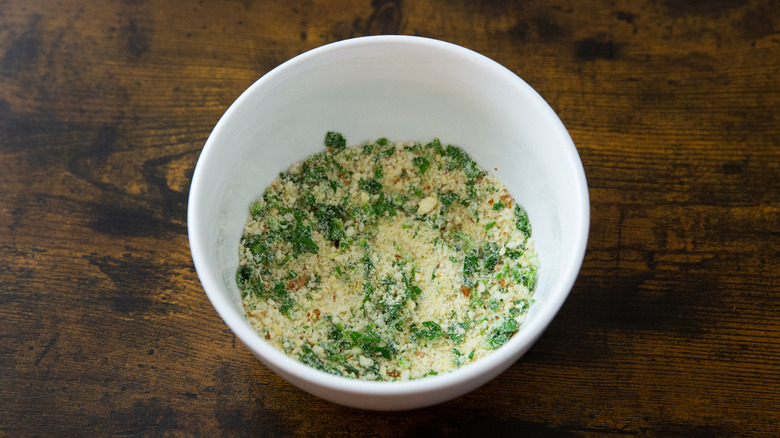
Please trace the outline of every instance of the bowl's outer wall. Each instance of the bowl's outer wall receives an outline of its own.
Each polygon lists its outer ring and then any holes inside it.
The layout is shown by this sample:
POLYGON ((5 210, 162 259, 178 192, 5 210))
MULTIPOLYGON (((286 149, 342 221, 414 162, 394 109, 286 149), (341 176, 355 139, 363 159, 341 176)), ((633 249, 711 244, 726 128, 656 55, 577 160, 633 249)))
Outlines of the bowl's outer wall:
POLYGON ((304 390, 339 403, 375 409, 401 409, 439 402, 462 394, 486 382, 514 362, 536 340, 558 310, 571 289, 583 259, 589 224, 589 202, 583 168, 569 135, 550 107, 516 75, 481 55, 447 43, 415 37, 365 37, 324 46, 285 63, 256 82, 228 109, 210 136, 196 166, 191 189, 188 222, 193 259, 202 284, 218 312, 234 332, 267 365, 304 390), (529 212, 541 265, 534 305, 520 331, 504 347, 452 377, 436 377, 445 383, 429 384, 419 381, 391 390, 381 389, 361 396, 363 382, 334 380, 289 358, 259 338, 246 321, 235 279, 238 241, 251 204, 278 173, 293 163, 322 150, 326 131, 341 131, 352 145, 382 137, 394 140, 427 142, 436 137, 465 149, 480 165, 496 174, 529 212), (396 397, 399 390, 417 397, 396 397))

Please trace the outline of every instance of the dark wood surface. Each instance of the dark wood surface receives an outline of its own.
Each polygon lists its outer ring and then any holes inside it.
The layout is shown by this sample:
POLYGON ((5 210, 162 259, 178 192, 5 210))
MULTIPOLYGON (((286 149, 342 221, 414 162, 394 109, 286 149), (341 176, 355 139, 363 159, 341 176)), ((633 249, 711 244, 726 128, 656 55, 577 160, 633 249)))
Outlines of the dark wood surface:
POLYGON ((0 1, 0 435, 238 435, 284 436, 503 435, 521 432, 530 435, 778 436, 780 423, 780 1, 657 1, 653 2, 541 0, 303 1, 0 1), (265 368, 237 341, 209 304, 191 264, 186 227, 186 205, 191 175, 202 146, 221 114, 246 87, 278 64, 309 49, 351 36, 396 33, 440 38, 482 52, 517 73, 545 97, 567 126, 581 155, 590 185, 592 224, 584 266, 568 301, 539 342, 503 375, 474 392, 438 406, 403 413, 377 413, 339 407, 298 390, 265 368))

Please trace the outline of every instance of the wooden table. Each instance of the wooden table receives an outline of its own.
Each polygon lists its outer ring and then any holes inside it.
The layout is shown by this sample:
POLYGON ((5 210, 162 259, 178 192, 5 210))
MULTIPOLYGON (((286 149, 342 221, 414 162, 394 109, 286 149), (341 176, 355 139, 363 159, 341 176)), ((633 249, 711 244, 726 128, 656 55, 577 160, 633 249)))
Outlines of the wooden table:
POLYGON ((662 2, 536 0, 476 2, 462 1, 137 1, 0 1, 0 435, 86 436, 99 435, 393 435, 497 436, 523 432, 527 435, 777 436, 780 429, 780 7, 777 0, 662 2), (339 407, 298 390, 260 364, 234 337, 210 305, 191 264, 186 227, 186 204, 192 171, 204 142, 222 113, 247 86, 281 62, 323 44, 355 36, 390 33, 435 37, 471 48, 509 67, 546 98, 568 128, 581 155, 590 186, 593 220, 583 269, 567 303, 538 343, 503 375, 470 394, 435 407, 400 413, 377 413, 339 407))

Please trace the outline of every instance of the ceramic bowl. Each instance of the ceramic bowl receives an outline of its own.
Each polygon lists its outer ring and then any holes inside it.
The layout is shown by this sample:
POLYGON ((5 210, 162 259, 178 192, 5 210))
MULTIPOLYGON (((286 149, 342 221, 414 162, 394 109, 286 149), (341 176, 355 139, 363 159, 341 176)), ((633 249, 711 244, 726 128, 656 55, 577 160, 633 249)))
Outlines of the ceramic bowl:
POLYGON ((521 357, 541 335, 565 301, 577 277, 584 255, 589 227, 589 200, 586 180, 579 155, 565 127, 544 99, 514 73, 484 56, 457 45, 425 38, 404 36, 377 36, 352 39, 325 45, 295 57, 262 76, 233 103, 217 123, 204 146, 193 175, 188 204, 188 230, 193 261, 201 283, 218 314, 247 348, 269 368, 300 389, 335 403, 371 410, 404 410, 436 404, 467 393, 499 375, 521 357), (504 345, 486 357, 450 373, 406 382, 368 382, 330 375, 307 366, 277 350, 258 335, 246 320, 235 278, 239 239, 252 202, 260 196, 271 180, 292 163, 322 150, 326 131, 340 131, 352 146, 382 137, 392 140, 428 142, 434 138, 464 148, 482 167, 494 173, 529 213, 541 265, 534 298, 535 302, 518 332, 504 345))

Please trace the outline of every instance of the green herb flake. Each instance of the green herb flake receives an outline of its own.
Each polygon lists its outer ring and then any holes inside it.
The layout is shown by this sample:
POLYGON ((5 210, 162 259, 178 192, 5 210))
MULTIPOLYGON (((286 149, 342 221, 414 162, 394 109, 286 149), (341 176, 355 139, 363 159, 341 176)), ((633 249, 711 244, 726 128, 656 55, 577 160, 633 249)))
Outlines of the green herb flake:
POLYGON ((380 192, 379 195, 379 199, 371 206, 374 213, 378 216, 382 216, 386 214, 391 217, 397 214, 391 200, 387 199, 384 194, 380 192))
POLYGON ((527 311, 531 304, 531 301, 527 299, 518 299, 520 300, 516 300, 512 303, 515 305, 520 305, 520 311, 523 312, 527 311))
POLYGON ((425 147, 429 149, 433 149, 438 155, 442 155, 446 154, 439 139, 435 138, 430 142, 425 145, 425 147))
POLYGON ((370 194, 378 194, 384 186, 378 181, 374 180, 370 180, 360 179, 359 184, 360 188, 370 194))
POLYGON ((452 348, 451 351, 453 353, 453 357, 452 362, 456 364, 455 365, 459 367, 462 365, 463 361, 463 354, 456 348, 452 348))
MULTIPOLYGON (((406 274, 403 275, 405 290, 405 296, 407 299, 416 300, 421 293, 422 293, 422 289, 418 286, 412 284, 408 278, 406 274)), ((412 273, 412 278, 414 275, 412 273)))
POLYGON ((422 156, 417 156, 412 159, 413 164, 420 169, 419 170, 419 171, 421 175, 425 174, 430 165, 430 161, 424 157, 422 156))
POLYGON ((525 236, 527 238, 531 236, 531 224, 528 215, 526 211, 523 207, 516 203, 515 208, 516 223, 516 228, 522 232, 525 236))
POLYGON ((373 293, 375 290, 374 286, 371 283, 367 282, 363 284, 364 294, 363 301, 361 302, 365 303, 371 300, 373 293))
POLYGON ((253 273, 253 267, 246 265, 240 267, 237 271, 235 280, 238 286, 242 287, 248 284, 251 278, 253 273))
POLYGON ((279 309, 280 313, 292 318, 292 310, 296 303, 294 299, 288 295, 283 298, 282 304, 279 309))
POLYGON ((475 219, 475 223, 479 223, 479 215, 476 209, 473 205, 469 205, 467 209, 472 215, 475 219))
POLYGON ((469 201, 470 200, 476 200, 478 197, 478 193, 477 195, 475 184, 475 180, 471 179, 469 179, 466 183, 466 187, 469 201))
POLYGON ((380 357, 387 359, 391 359, 394 355, 394 349, 389 344, 385 343, 377 333, 373 329, 371 325, 369 325, 364 332, 352 331, 346 331, 355 346, 357 346, 362 349, 364 354, 369 358, 380 357))
POLYGON ((517 259, 523 255, 523 251, 515 251, 507 250, 505 254, 508 258, 512 260, 516 260, 517 259))
POLYGON ((475 273, 478 269, 478 262, 479 258, 473 253, 469 253, 464 257, 463 272, 464 276, 469 276, 475 273))
POLYGON ((447 334, 452 341, 457 345, 461 343, 465 337, 466 331, 469 325, 469 322, 464 322, 460 323, 456 323, 449 326, 447 330, 447 334))
POLYGON ((363 264, 364 270, 364 274, 365 278, 370 278, 373 273, 376 269, 374 264, 369 253, 365 252, 363 257, 360 259, 363 264))
POLYGON ((250 208, 250 210, 251 214, 254 219, 257 219, 261 217, 267 212, 267 208, 260 203, 258 202, 259 203, 254 203, 250 208))
POLYGON ((468 178, 479 178, 485 175, 485 174, 475 161, 469 159, 469 160, 464 167, 464 172, 468 178))
POLYGON ((296 215, 296 225, 291 234, 290 241, 293 246, 293 251, 296 257, 297 256, 302 253, 309 253, 316 254, 319 250, 319 248, 313 240, 310 226, 304 226, 302 223, 302 219, 300 215, 296 215))
POLYGON ((527 287, 529 290, 533 290, 537 281, 538 276, 537 269, 529 268, 526 274, 522 276, 522 280, 523 285, 527 287))
POLYGON ((448 159, 447 164, 447 170, 463 169, 468 160, 470 160, 467 154, 461 149, 457 147, 452 145, 448 145, 444 151, 445 154, 448 159))
POLYGON ((334 155, 335 155, 342 151, 346 148, 346 140, 341 133, 335 132, 330 131, 326 133, 325 141, 325 145, 328 150, 334 155))
POLYGON ((500 325, 497 328, 490 338, 488 339, 487 348, 492 349, 496 349, 506 343, 510 338, 519 328, 517 321, 513 318, 508 318, 500 325))
POLYGON ((301 180, 308 185, 315 185, 320 182, 327 180, 326 169, 320 166, 316 166, 312 167, 309 163, 305 162, 301 166, 301 180))
POLYGON ((332 367, 325 364, 308 345, 302 345, 303 353, 299 354, 299 358, 300 362, 319 370, 331 374, 338 375, 342 375, 338 371, 332 367))
POLYGON ((453 232, 453 236, 461 240, 465 244, 464 249, 468 249, 474 246, 474 239, 469 235, 461 231, 457 230, 453 232))
POLYGON ((486 242, 483 246, 481 250, 483 257, 484 270, 488 272, 492 272, 495 266, 499 263, 500 259, 500 250, 498 246, 495 242, 486 242))
POLYGON ((414 336, 418 339, 422 339, 433 340, 445 335, 440 325, 433 321, 423 321, 421 329, 414 325, 411 326, 411 331, 414 336))
POLYGON ((258 281, 251 285, 250 289, 251 291, 255 296, 259 298, 263 298, 266 296, 264 286, 262 282, 258 281))
POLYGON ((393 155, 395 151, 395 147, 394 146, 390 146, 386 149, 378 151, 378 157, 383 158, 387 158, 393 155))
POLYGON ((439 199, 441 202, 443 206, 443 211, 446 211, 453 203, 459 199, 459 196, 455 193, 443 193, 438 195, 439 199))

